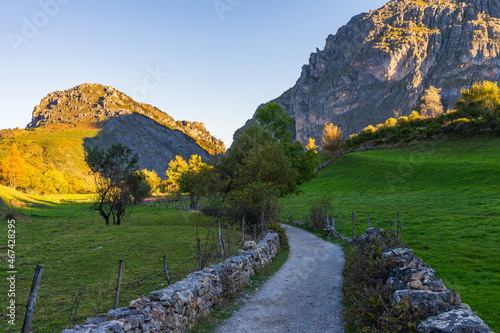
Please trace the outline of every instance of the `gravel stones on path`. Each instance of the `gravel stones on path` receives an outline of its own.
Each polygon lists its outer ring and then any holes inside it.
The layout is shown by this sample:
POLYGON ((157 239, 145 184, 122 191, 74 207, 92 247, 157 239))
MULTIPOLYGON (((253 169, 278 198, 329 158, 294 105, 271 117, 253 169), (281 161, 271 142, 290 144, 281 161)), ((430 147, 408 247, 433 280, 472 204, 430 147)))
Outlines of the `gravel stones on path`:
POLYGON ((290 226, 285 226, 290 242, 290 252, 288 260, 282 267, 256 294, 215 332, 221 333, 228 332, 277 332, 344 332, 344 326, 341 315, 342 307, 341 303, 342 271, 344 264, 344 259, 341 247, 325 241, 304 230, 290 226))

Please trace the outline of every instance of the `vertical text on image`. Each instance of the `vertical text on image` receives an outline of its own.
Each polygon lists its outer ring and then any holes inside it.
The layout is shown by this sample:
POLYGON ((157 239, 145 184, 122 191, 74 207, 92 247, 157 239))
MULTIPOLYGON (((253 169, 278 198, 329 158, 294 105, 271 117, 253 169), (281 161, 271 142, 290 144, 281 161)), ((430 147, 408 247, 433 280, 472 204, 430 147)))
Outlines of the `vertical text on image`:
POLYGON ((7 242, 8 272, 7 270, 8 275, 7 279, 9 288, 8 286, 7 294, 9 301, 7 305, 7 311, 8 323, 11 325, 15 325, 16 311, 16 273, 17 275, 16 266, 16 254, 15 250, 16 242, 16 221, 12 219, 7 221, 7 242))

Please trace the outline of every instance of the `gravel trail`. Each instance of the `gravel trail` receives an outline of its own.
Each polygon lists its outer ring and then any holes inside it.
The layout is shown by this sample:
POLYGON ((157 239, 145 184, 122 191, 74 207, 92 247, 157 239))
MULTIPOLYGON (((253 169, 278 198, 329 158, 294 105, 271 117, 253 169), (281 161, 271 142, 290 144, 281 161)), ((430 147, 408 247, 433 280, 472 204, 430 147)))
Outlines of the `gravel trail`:
POLYGON ((271 332, 275 333, 284 332, 344 332, 344 326, 341 319, 341 301, 342 271, 344 264, 344 259, 341 247, 325 241, 301 229, 290 226, 285 226, 290 242, 290 252, 288 260, 282 267, 256 294, 215 332, 221 333, 248 332, 271 332))

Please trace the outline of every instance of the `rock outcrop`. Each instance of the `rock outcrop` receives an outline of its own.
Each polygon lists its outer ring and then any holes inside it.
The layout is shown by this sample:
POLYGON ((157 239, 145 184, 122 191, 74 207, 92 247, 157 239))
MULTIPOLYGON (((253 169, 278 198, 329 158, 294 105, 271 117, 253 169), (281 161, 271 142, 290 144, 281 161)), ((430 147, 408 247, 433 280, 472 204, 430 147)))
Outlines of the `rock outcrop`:
POLYGON ((142 169, 155 170, 160 177, 164 177, 170 161, 180 154, 186 161, 193 155, 199 155, 205 160, 209 160, 213 155, 225 152, 225 147, 223 142, 213 137, 206 129, 203 123, 184 121, 177 121, 167 114, 150 105, 136 102, 131 98, 111 87, 98 84, 83 84, 67 90, 49 93, 34 109, 31 122, 27 125, 28 129, 47 126, 53 124, 64 124, 95 123, 100 130, 97 136, 89 137, 84 140, 84 146, 91 146, 97 144, 103 147, 108 147, 112 144, 120 143, 129 147, 139 156, 139 167, 142 169))
POLYGON ((225 152, 225 147, 223 142, 213 137, 206 129, 203 123, 184 121, 177 121, 157 108, 147 104, 135 102, 132 98, 111 87, 98 84, 82 84, 70 89, 50 93, 33 109, 32 120, 26 127, 32 128, 54 123, 102 123, 121 116, 134 114, 142 115, 174 131, 180 131, 188 136, 209 153, 214 154, 225 152))
POLYGON ((451 109, 454 103, 460 96, 460 90, 474 82, 484 80, 499 81, 500 74, 500 0, 393 0, 381 8, 354 17, 334 35, 328 36, 324 50, 318 50, 310 56, 309 64, 304 66, 300 77, 294 86, 275 100, 296 120, 293 126, 294 137, 305 145, 309 137, 320 137, 324 124, 332 122, 341 126, 345 134, 357 133, 369 124, 381 123, 398 113, 403 116, 418 108, 420 99, 425 89, 432 85, 441 89, 442 101, 445 109, 451 109))

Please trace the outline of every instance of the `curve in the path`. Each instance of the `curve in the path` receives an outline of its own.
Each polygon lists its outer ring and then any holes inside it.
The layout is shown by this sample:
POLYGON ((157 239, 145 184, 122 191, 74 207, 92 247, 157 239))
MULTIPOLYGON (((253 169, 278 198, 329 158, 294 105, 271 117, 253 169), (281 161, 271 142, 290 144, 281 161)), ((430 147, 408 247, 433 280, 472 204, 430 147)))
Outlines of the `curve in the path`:
POLYGON ((290 251, 289 258, 279 271, 242 307, 215 332, 221 333, 230 332, 271 332, 275 333, 284 332, 330 332, 334 333, 345 332, 341 317, 341 301, 342 271, 344 264, 344 259, 341 247, 325 241, 304 230, 290 226, 285 226, 290 242, 290 251))

